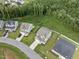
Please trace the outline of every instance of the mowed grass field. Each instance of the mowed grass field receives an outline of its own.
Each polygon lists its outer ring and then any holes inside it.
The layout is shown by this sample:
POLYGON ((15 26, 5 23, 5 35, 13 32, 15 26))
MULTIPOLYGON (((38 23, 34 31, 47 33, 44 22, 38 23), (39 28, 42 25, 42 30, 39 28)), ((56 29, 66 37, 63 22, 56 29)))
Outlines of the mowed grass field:
POLYGON ((1 48, 0 46, 0 59, 19 59, 19 58, 14 52, 7 48, 1 48))
POLYGON ((2 43, 0 43, 0 59, 29 59, 27 56, 18 49, 15 47, 2 43))

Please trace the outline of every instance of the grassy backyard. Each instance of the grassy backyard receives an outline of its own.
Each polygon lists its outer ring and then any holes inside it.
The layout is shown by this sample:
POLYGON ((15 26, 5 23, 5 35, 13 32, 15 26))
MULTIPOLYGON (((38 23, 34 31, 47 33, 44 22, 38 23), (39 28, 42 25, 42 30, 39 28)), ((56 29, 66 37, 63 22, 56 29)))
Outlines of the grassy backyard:
POLYGON ((79 43, 79 39, 78 41, 79 37, 79 32, 77 32, 73 31, 73 29, 66 25, 63 25, 62 22, 61 22, 54 16, 28 16, 24 17, 18 18, 18 21, 23 22, 29 22, 35 25, 36 26, 44 26, 56 31, 65 35, 66 36, 79 43))
MULTIPOLYGON (((23 38, 21 42, 22 42, 27 45, 30 46, 28 45, 32 45, 30 44, 34 41, 35 35, 38 29, 43 26, 47 27, 53 30, 55 30, 60 33, 61 33, 75 41, 79 43, 79 39, 78 41, 79 37, 79 33, 74 31, 69 27, 65 25, 61 24, 63 23, 58 20, 57 19, 55 16, 27 16, 25 17, 15 18, 20 22, 28 22, 34 24, 35 27, 32 31, 28 36, 23 38)), ((46 45, 38 45, 35 50, 37 53, 40 53, 38 54, 44 58, 48 57, 46 58, 50 59, 60 59, 58 57, 54 55, 51 51, 51 49, 55 44, 57 40, 58 34, 54 33, 53 34, 51 38, 47 43, 46 45)), ((17 28, 19 29, 15 32, 9 33, 9 37, 15 39, 17 38, 20 32, 19 30, 21 29, 17 28)), ((75 52, 75 54, 73 58, 74 59, 76 58, 77 59, 79 54, 78 52, 75 52)), ((0 32, 1 33, 2 33, 2 31, 0 32)), ((1 37, 1 34, 0 35, 1 37)))
POLYGON ((1 30, 0 33, 0 37, 2 37, 4 32, 4 30, 1 30))
POLYGON ((14 39, 16 39, 20 33, 19 28, 14 32, 9 32, 9 36, 7 37, 14 39))

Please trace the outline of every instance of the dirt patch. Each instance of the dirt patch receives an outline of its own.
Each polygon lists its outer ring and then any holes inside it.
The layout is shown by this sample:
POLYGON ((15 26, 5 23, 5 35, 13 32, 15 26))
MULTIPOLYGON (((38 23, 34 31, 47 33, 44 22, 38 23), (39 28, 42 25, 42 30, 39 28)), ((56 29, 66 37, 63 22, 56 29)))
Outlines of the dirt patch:
POLYGON ((6 48, 5 50, 4 48, 4 53, 5 59, 19 59, 17 55, 16 57, 16 54, 12 51, 11 50, 6 48))

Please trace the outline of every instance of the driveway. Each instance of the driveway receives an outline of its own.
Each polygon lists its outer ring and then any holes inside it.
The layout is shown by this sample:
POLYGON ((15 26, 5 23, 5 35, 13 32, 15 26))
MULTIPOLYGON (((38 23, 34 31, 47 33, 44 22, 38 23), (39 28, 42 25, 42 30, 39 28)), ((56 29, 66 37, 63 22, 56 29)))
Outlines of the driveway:
POLYGON ((3 37, 7 38, 9 33, 9 32, 10 31, 6 30, 3 35, 3 37))
POLYGON ((0 37, 0 42, 3 43, 5 43, 16 47, 22 51, 24 54, 25 52, 25 56, 26 55, 31 59, 43 59, 43 58, 39 56, 36 52, 31 49, 26 45, 21 42, 20 42, 16 40, 11 39, 2 37, 1 39, 0 37))
POLYGON ((20 37, 16 38, 17 41, 21 41, 25 35, 22 34, 20 37))
POLYGON ((38 39, 37 41, 36 39, 30 46, 30 47, 33 51, 39 43, 38 39))

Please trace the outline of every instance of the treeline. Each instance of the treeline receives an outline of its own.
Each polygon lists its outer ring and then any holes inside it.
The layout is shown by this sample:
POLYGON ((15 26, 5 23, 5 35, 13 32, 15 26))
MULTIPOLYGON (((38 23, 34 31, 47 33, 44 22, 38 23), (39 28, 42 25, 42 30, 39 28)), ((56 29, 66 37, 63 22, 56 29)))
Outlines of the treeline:
POLYGON ((75 0, 33 0, 35 1, 31 0, 33 1, 27 0, 26 1, 26 2, 29 1, 29 3, 25 3, 24 5, 18 5, 18 7, 16 6, 11 6, 7 5, 9 6, 1 5, 0 6, 0 19, 1 17, 4 18, 5 16, 5 19, 8 14, 8 17, 15 17, 22 16, 26 15, 24 16, 29 15, 53 15, 53 14, 58 12, 56 11, 59 11, 63 9, 65 9, 66 12, 70 14, 74 17, 79 17, 78 15, 79 15, 78 9, 79 10, 78 4, 79 6, 79 1, 75 0))
POLYGON ((14 6, 8 6, 0 5, 0 18, 7 19, 19 17, 30 15, 42 16, 43 15, 55 15, 58 19, 58 20, 64 24, 68 25, 69 27, 69 24, 72 29, 73 27, 73 30, 78 31, 79 31, 79 18, 78 20, 79 16, 78 17, 79 13, 79 1, 77 0, 34 0, 30 1, 30 0, 26 0, 26 3, 28 1, 28 3, 27 3, 23 5, 18 5, 18 7, 14 6))

